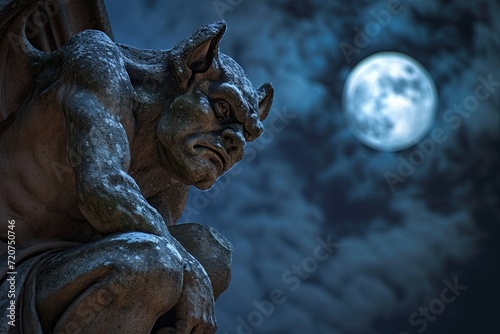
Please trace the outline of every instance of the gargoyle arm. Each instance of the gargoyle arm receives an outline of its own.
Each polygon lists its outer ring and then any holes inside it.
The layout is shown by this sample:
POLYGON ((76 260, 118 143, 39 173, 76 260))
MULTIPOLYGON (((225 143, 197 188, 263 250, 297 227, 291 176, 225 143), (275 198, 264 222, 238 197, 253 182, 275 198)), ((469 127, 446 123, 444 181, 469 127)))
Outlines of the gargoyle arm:
POLYGON ((135 180, 127 173, 131 161, 128 137, 123 124, 132 124, 131 118, 132 98, 133 92, 118 48, 103 31, 87 30, 74 36, 60 49, 53 53, 53 63, 63 63, 60 72, 61 76, 58 95, 59 104, 66 118, 66 135, 68 160, 75 173, 79 208, 85 217, 100 234, 105 235, 122 232, 137 231, 164 236, 170 236, 162 216, 147 202, 135 180))
POLYGON ((169 234, 166 225, 162 217, 145 199, 142 195, 140 189, 134 180, 126 171, 130 162, 130 151, 126 133, 117 116, 110 113, 100 102, 95 94, 84 89, 79 89, 75 93, 67 95, 65 99, 65 111, 68 127, 68 153, 70 162, 75 171, 80 210, 99 233, 106 235, 119 232, 138 231, 164 236, 169 234))

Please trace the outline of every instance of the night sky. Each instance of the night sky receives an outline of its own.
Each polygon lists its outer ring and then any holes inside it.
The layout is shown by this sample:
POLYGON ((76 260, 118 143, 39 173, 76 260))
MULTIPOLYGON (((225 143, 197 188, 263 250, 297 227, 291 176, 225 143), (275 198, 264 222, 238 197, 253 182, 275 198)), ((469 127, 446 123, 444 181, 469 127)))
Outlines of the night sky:
POLYGON ((228 30, 220 45, 222 51, 240 63, 255 86, 268 81, 273 83, 276 94, 273 109, 265 123, 267 130, 260 139, 247 145, 245 158, 207 192, 193 190, 181 222, 194 221, 215 227, 233 243, 233 278, 230 288, 217 302, 218 333, 415 334, 499 334, 500 292, 498 270, 500 252, 499 153, 500 120, 500 0, 365 1, 207 0, 138 1, 106 0, 116 41, 142 48, 168 49, 201 26, 223 18, 228 22, 228 30), (349 132, 341 107, 342 86, 351 69, 365 57, 380 51, 398 51, 410 55, 421 63, 435 80, 439 96, 436 122, 428 136, 426 150, 417 145, 396 153, 378 152, 363 145, 349 132), (436 142, 431 135, 433 129, 441 129, 445 139, 436 142), (397 182, 387 182, 387 175, 398 175, 397 182), (477 90, 482 85, 479 91, 489 96, 479 100, 477 90))

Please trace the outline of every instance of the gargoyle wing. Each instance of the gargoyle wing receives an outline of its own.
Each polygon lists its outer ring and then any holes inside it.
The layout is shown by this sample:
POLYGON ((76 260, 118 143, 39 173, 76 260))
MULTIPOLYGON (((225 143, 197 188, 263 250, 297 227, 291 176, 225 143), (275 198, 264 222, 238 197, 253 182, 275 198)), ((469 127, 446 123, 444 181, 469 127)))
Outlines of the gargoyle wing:
POLYGON ((46 54, 56 50, 64 44, 75 34, 86 29, 94 29, 103 31, 112 39, 112 33, 103 0, 0 0, 0 123, 13 116, 23 102, 37 74, 36 62, 46 54))

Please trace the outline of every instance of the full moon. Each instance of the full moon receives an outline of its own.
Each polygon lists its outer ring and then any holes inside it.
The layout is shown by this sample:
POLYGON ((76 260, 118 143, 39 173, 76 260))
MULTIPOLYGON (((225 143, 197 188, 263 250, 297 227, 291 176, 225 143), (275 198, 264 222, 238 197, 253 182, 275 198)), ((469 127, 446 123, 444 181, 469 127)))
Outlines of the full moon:
POLYGON ((410 56, 395 52, 382 52, 371 56, 360 62, 349 74, 344 87, 342 99, 344 112, 347 119, 347 123, 354 136, 364 144, 376 150, 392 152, 408 148, 418 143, 429 131, 434 121, 437 105, 437 92, 433 79, 424 67, 410 56))

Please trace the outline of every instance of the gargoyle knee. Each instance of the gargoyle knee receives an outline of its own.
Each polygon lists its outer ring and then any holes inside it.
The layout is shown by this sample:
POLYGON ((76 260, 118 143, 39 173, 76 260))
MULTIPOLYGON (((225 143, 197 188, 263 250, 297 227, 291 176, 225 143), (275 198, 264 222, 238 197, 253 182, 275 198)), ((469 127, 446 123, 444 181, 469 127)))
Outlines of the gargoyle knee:
POLYGON ((109 239, 109 245, 115 248, 114 261, 108 264, 114 267, 112 280, 115 285, 112 289, 114 293, 119 295, 129 302, 138 302, 142 300, 152 304, 157 300, 160 304, 169 303, 177 300, 181 292, 183 284, 183 260, 178 252, 163 238, 155 235, 137 232, 119 234, 109 239))

